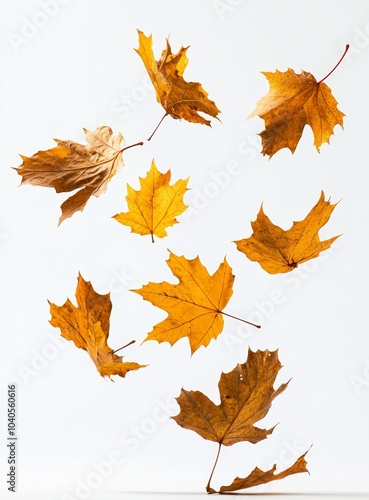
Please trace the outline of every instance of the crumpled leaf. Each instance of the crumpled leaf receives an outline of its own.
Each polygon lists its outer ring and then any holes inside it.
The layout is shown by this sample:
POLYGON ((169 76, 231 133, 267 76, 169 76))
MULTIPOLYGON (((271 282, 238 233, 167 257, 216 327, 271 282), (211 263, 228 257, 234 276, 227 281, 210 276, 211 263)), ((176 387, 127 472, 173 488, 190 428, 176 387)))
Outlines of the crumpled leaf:
POLYGON ((220 111, 217 107, 214 102, 208 99, 208 94, 202 87, 200 83, 184 81, 183 75, 188 63, 188 59, 186 53, 188 47, 182 47, 177 54, 173 54, 168 39, 167 45, 158 61, 155 60, 152 48, 152 36, 147 36, 142 32, 138 30, 139 40, 139 48, 134 50, 140 55, 155 89, 157 100, 169 115, 176 119, 184 119, 190 122, 200 123, 210 126, 210 122, 198 113, 200 112, 216 118, 220 111))
POLYGON ((269 471, 264 471, 256 467, 247 477, 243 478, 236 477, 230 485, 226 486, 221 486, 219 493, 223 493, 227 492, 236 491, 267 483, 273 481, 281 479, 293 474, 305 472, 310 473, 306 467, 307 463, 305 459, 306 452, 301 456, 300 456, 292 466, 276 474, 275 475, 276 465, 274 465, 269 471))
POLYGON ((101 376, 111 378, 112 375, 118 375, 124 378, 128 371, 135 370, 147 366, 132 362, 123 362, 123 357, 118 355, 108 346, 107 342, 109 334, 110 322, 110 317, 112 306, 110 298, 110 294, 102 295, 98 294, 93 288, 90 282, 86 282, 79 273, 76 293, 77 307, 74 306, 69 299, 61 307, 49 302, 51 315, 52 317, 50 321, 51 325, 61 330, 61 336, 68 340, 74 341, 75 347, 86 350, 101 376))
POLYGON ((174 184, 170 186, 171 172, 169 169, 164 175, 158 171, 153 160, 152 165, 150 170, 145 178, 139 178, 140 182, 140 190, 136 191, 131 186, 127 185, 128 194, 126 198, 129 211, 125 213, 118 214, 113 217, 120 223, 131 227, 131 231, 143 235, 151 234, 152 240, 154 243, 154 235, 160 238, 167 236, 166 228, 177 223, 176 217, 185 211, 187 207, 183 202, 183 197, 187 189, 188 180, 179 180, 174 184))
POLYGON ((205 439, 227 446, 243 441, 255 443, 267 438, 274 428, 268 429, 262 429, 253 425, 266 416, 274 399, 286 389, 288 382, 280 385, 277 389, 272 388, 279 371, 282 366, 278 358, 278 351, 271 352, 267 350, 254 352, 249 348, 247 361, 243 364, 238 364, 230 373, 222 373, 218 384, 221 403, 217 405, 201 392, 181 390, 180 396, 176 399, 180 407, 180 413, 172 418, 182 427, 196 432, 205 439))
POLYGON ((65 201, 61 206, 62 214, 59 220, 59 224, 65 219, 70 217, 77 211, 82 211, 91 195, 97 196, 106 191, 109 180, 121 169, 124 164, 122 154, 125 142, 120 132, 114 135, 111 128, 107 126, 102 126, 93 131, 84 129, 87 145, 82 145, 73 141, 54 139, 57 144, 54 148, 44 151, 39 151, 31 157, 22 156, 23 164, 15 170, 22 176, 22 184, 30 184, 38 186, 53 187, 57 193, 79 190, 65 201))
POLYGON ((317 203, 303 221, 293 222, 291 229, 285 230, 273 224, 265 214, 262 205, 255 221, 251 222, 253 233, 251 237, 236 241, 237 249, 245 254, 250 260, 258 262, 263 269, 271 274, 290 272, 300 264, 318 256, 321 251, 327 250, 340 235, 321 242, 318 233, 327 222, 336 205, 324 200, 324 193, 322 190, 320 198, 317 203))
POLYGON ((333 70, 324 78, 318 82, 311 73, 303 71, 298 75, 290 68, 285 72, 262 72, 268 80, 270 87, 268 94, 261 98, 257 103, 256 107, 249 117, 258 116, 265 121, 265 130, 261 132, 262 144, 262 154, 271 157, 282 148, 288 148, 293 154, 304 130, 305 125, 309 125, 313 131, 314 139, 314 144, 319 153, 322 144, 329 141, 335 125, 340 125, 343 129, 343 120, 344 114, 337 107, 337 102, 330 89, 323 81, 331 74, 333 70))
POLYGON ((200 261, 199 257, 189 260, 182 256, 177 256, 170 252, 170 257, 166 262, 179 281, 178 285, 166 282, 158 283, 149 283, 141 288, 132 291, 140 295, 154 305, 168 312, 168 317, 154 327, 145 340, 155 340, 159 342, 168 342, 172 345, 184 337, 188 337, 192 354, 201 346, 207 346, 211 340, 216 338, 223 328, 224 322, 222 317, 223 311, 231 296, 234 279, 231 268, 225 259, 214 274, 210 275, 200 261))

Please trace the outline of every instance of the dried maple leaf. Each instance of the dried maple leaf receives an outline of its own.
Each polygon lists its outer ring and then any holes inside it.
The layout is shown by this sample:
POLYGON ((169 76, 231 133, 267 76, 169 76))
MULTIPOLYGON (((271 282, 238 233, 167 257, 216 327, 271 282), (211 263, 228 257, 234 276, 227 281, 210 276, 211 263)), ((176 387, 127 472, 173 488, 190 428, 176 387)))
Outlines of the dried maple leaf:
POLYGON ((157 169, 153 160, 152 165, 150 170, 145 178, 139 178, 140 182, 140 190, 136 191, 131 186, 127 185, 128 193, 126 198, 129 210, 128 212, 115 215, 114 218, 120 223, 131 227, 131 231, 143 235, 151 234, 152 242, 154 242, 154 235, 160 238, 167 236, 166 228, 177 223, 176 217, 185 211, 187 207, 183 202, 183 197, 187 189, 187 184, 188 180, 178 180, 175 184, 170 185, 171 174, 170 170, 164 174, 160 173, 157 169))
POLYGON ((109 333, 110 315, 112 307, 110 298, 110 294, 102 295, 98 294, 93 288, 90 282, 86 282, 79 273, 76 293, 77 307, 74 306, 68 298, 63 306, 58 306, 49 302, 52 318, 49 323, 53 326, 61 329, 61 336, 68 340, 73 341, 77 348, 86 350, 95 365, 101 376, 111 378, 112 375, 118 375, 124 378, 128 371, 135 370, 147 366, 132 362, 122 362, 122 356, 118 356, 107 344, 109 333))
POLYGON ((152 36, 147 36, 142 32, 138 30, 139 40, 139 48, 135 50, 140 56, 145 66, 156 92, 157 101, 162 105, 166 112, 165 116, 169 115, 176 119, 184 119, 190 122, 205 124, 210 126, 210 122, 198 113, 201 112, 216 118, 220 111, 213 101, 209 100, 207 92, 203 89, 200 83, 184 81, 183 75, 188 63, 188 59, 186 55, 187 48, 182 47, 177 54, 172 54, 168 39, 166 49, 162 52, 160 60, 155 60, 152 48, 152 36))
POLYGON ((141 288, 132 291, 140 295, 154 305, 168 312, 168 317, 154 327, 145 340, 155 340, 159 342, 168 342, 172 345, 184 337, 188 337, 192 354, 201 346, 206 346, 221 333, 224 323, 222 315, 226 315, 239 320, 223 311, 233 293, 232 288, 234 280, 234 276, 226 258, 214 274, 210 275, 200 261, 199 257, 189 260, 182 256, 177 256, 170 252, 170 256, 167 263, 174 275, 179 281, 178 285, 166 282, 158 283, 149 283, 141 288))
POLYGON ((340 235, 321 242, 318 233, 327 222, 336 205, 324 200, 324 191, 317 203, 303 221, 294 222, 290 229, 284 230, 278 226, 274 225, 264 213, 262 205, 256 219, 251 224, 253 231, 252 237, 236 241, 237 249, 245 254, 250 260, 258 262, 263 269, 271 274, 290 272, 300 264, 318 256, 321 251, 327 250, 340 235))
POLYGON ((106 191, 108 182, 122 167, 124 163, 122 156, 125 141, 120 132, 114 136, 110 127, 102 126, 93 131, 84 130, 87 142, 87 146, 74 142, 54 139, 58 145, 46 151, 39 151, 31 157, 22 156, 23 162, 21 166, 16 169, 22 177, 22 184, 29 184, 47 187, 53 187, 57 193, 73 191, 79 189, 76 193, 67 199, 61 206, 62 214, 59 220, 59 224, 67 218, 72 216, 76 211, 82 211, 91 195, 97 196, 106 191))
POLYGON ((257 467, 245 478, 236 477, 234 481, 229 485, 220 487, 219 493, 223 493, 232 491, 236 491, 267 483, 273 481, 281 479, 293 474, 305 472, 310 473, 306 467, 307 463, 305 459, 306 452, 298 458, 292 466, 274 475, 276 468, 276 464, 269 471, 263 471, 257 467))
POLYGON ((180 407, 180 413, 172 418, 182 427, 196 432, 205 439, 219 443, 218 454, 207 487, 207 492, 214 492, 210 486, 211 479, 217 462, 222 444, 228 446, 244 441, 255 443, 267 438, 274 428, 264 429, 255 426, 256 423, 266 416, 274 399, 286 389, 288 382, 280 385, 277 389, 273 387, 275 380, 282 365, 278 358, 278 351, 271 352, 267 350, 254 352, 249 349, 247 361, 243 364, 238 364, 230 373, 222 373, 219 382, 220 404, 216 406, 203 392, 181 390, 180 396, 176 399, 180 407))
POLYGON ((346 50, 339 62, 328 75, 318 82, 311 73, 304 71, 297 75, 290 67, 286 72, 262 72, 268 80, 270 87, 269 93, 258 101, 255 109, 249 117, 258 116, 265 120, 265 129, 260 135, 262 139, 262 154, 271 157, 279 150, 288 147, 293 154, 300 139, 305 125, 309 125, 313 131, 314 143, 319 153, 321 145, 325 142, 329 143, 330 137, 333 133, 334 126, 338 124, 342 127, 344 114, 337 109, 337 100, 333 97, 330 88, 323 82, 336 68, 343 58, 349 48, 347 44, 346 50))

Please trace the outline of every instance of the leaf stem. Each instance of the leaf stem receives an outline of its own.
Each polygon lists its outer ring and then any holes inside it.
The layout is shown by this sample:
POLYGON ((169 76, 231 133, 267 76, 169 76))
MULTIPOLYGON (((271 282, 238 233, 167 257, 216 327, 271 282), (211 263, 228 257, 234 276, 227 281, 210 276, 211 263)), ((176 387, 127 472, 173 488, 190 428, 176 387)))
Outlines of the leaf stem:
POLYGON ((216 493, 214 489, 210 487, 211 480, 219 458, 221 447, 222 444, 220 442, 219 445, 218 450, 214 465, 211 472, 208 483, 206 487, 206 491, 209 493, 216 493))
POLYGON ((128 146, 122 149, 121 152, 122 152, 133 147, 140 146, 141 146, 145 143, 141 141, 142 142, 138 142, 134 144, 128 146))
POLYGON ((349 44, 346 44, 345 50, 343 54, 338 62, 330 72, 322 79, 317 83, 319 84, 321 83, 326 79, 332 74, 342 61, 346 54, 350 46, 349 44))
POLYGON ((133 340, 131 341, 125 345, 115 350, 114 350, 112 354, 114 354, 119 351, 131 345, 137 341, 133 340))
POLYGON ((154 130, 150 136, 147 140, 148 141, 150 141, 161 124, 164 119, 168 114, 169 113, 165 113, 154 130))
POLYGON ((261 325, 258 325, 241 318, 234 316, 230 314, 226 313, 222 311, 220 311, 222 314, 237 320, 248 324, 257 328, 261 328, 261 325))

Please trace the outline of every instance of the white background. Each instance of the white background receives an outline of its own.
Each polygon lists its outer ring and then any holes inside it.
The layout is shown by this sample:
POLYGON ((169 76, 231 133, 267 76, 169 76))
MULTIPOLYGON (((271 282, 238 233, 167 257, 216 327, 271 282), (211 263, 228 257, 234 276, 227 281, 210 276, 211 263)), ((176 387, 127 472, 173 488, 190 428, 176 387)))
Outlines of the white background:
MULTIPOLYGON (((256 445, 242 443, 223 449, 213 482, 216 488, 250 472, 254 466, 286 468, 313 443, 307 456, 309 472, 255 489, 260 492, 368 492, 369 444, 368 229, 369 1, 224 0, 176 1, 73 0, 54 3, 55 12, 46 13, 41 1, 2 2, 1 27, 1 158, 0 173, 1 356, 0 437, 1 469, 6 471, 6 384, 18 384, 18 492, 49 490, 48 499, 92 497, 105 491, 204 491, 218 446, 183 428, 167 417, 180 411, 174 400, 182 389, 203 391, 217 403, 219 374, 246 360, 247 348, 278 350, 283 366, 277 381, 293 380, 260 425, 265 428, 278 424, 271 437, 256 445), (83 127, 92 130, 105 123, 125 136, 127 145, 147 138, 163 114, 139 56, 133 50, 138 47, 137 29, 153 35, 155 56, 158 60, 168 34, 174 52, 188 45, 189 64, 184 79, 200 82, 223 113, 212 128, 166 118, 151 142, 126 152, 124 169, 112 179, 105 194, 90 200, 85 209, 57 227, 61 204, 67 196, 46 188, 19 185, 21 177, 12 168, 21 165, 20 153, 27 156, 54 146, 53 137, 84 143, 83 127), (153 326, 167 315, 129 290, 150 282, 174 281, 167 265, 168 248, 177 255, 197 256, 212 274, 226 255, 236 277, 234 292, 225 312, 263 322, 259 332, 226 317, 224 332, 206 348, 199 349, 191 358, 186 338, 174 345, 147 342, 140 345, 153 326), (246 121, 258 99, 268 92, 268 83, 260 71, 307 70, 319 80, 338 62, 346 43, 352 44, 349 54, 327 82, 347 117, 319 154, 314 147, 311 130, 306 128, 294 156, 286 148, 269 160, 261 155, 260 133, 264 122, 256 117, 246 121), (48 300, 59 305, 74 297, 79 270, 99 294, 110 292, 113 305, 109 343, 115 349, 134 338, 138 342, 126 350, 125 359, 151 365, 114 382, 101 378, 86 353, 61 338, 59 330, 51 327, 48 300), (287 275, 270 275, 237 251, 233 241, 251 236, 250 220, 254 220, 262 202, 270 220, 284 228, 304 218, 317 201, 322 190, 333 203, 341 200, 320 235, 323 239, 343 233, 328 252, 287 275), (154 157, 160 172, 172 171, 172 180, 191 177, 185 202, 192 207, 168 233, 168 237, 151 244, 150 238, 134 234, 110 217, 125 210, 126 182, 138 189, 138 176, 144 177, 154 157), (98 475, 95 464, 109 461, 116 451, 122 464, 108 466, 98 475), (279 304, 272 304, 270 297, 279 293, 279 304), (225 174, 231 162, 234 175, 225 174)), ((0 491, 7 491, 2 473, 0 491)))

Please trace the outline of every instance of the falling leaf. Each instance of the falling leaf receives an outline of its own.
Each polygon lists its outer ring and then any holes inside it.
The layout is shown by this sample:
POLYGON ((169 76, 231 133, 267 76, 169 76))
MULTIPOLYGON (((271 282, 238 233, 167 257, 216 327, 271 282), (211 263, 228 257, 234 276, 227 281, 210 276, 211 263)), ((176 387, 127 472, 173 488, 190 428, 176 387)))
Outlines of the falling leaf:
MULTIPOLYGON (((230 373, 222 373, 219 382, 220 404, 217 405, 201 392, 181 390, 180 396, 176 399, 180 407, 180 413, 176 416, 172 417, 178 425, 195 432, 205 439, 219 443, 218 453, 214 468, 217 462, 221 445, 230 446, 238 442, 247 441, 251 443, 257 443, 267 438, 274 428, 264 429, 255 426, 256 423, 266 416, 274 399, 286 389, 288 382, 280 385, 276 390, 273 386, 279 371, 282 366, 278 358, 278 351, 271 352, 267 350, 254 352, 249 349, 247 361, 243 364, 238 364, 230 373)), ((210 477, 207 489, 210 489, 210 477)))
POLYGON ((112 306, 110 298, 110 294, 102 295, 95 292, 90 282, 86 282, 79 273, 76 293, 77 307, 74 306, 68 298, 63 306, 58 306, 49 302, 52 318, 50 322, 52 326, 60 328, 62 337, 73 342, 77 348, 86 350, 95 365, 101 376, 111 378, 111 375, 118 375, 124 378, 128 371, 135 370, 147 366, 132 362, 122 362, 123 357, 118 355, 108 346, 107 341, 109 334, 110 317, 112 306))
POLYGON ((202 87, 200 83, 184 81, 183 75, 188 63, 188 59, 186 55, 187 48, 182 47, 177 54, 173 54, 168 40, 167 41, 166 49, 162 52, 160 60, 155 61, 152 46, 152 36, 147 36, 142 32, 138 30, 139 38, 139 48, 135 50, 140 56, 144 64, 152 82, 156 92, 157 101, 162 105, 166 113, 177 119, 184 119, 190 122, 205 124, 210 126, 210 122, 198 113, 201 112, 216 118, 220 111, 217 107, 214 102, 208 99, 208 95, 202 87))
POLYGON ((263 72, 270 85, 269 93, 258 101, 255 109, 249 117, 258 116, 265 120, 265 129, 260 135, 262 139, 262 154, 271 157, 279 150, 288 147, 293 154, 301 137, 305 125, 309 125, 313 131, 314 139, 314 144, 319 152, 322 144, 329 141, 335 125, 343 126, 343 119, 344 115, 337 107, 337 101, 333 96, 330 88, 323 82, 336 68, 342 60, 348 49, 348 44, 345 52, 335 67, 319 83, 311 73, 304 71, 297 75, 290 67, 286 72, 275 71, 275 73, 263 72))
POLYGON ((252 237, 236 241, 237 249, 245 254, 250 260, 258 262, 263 269, 271 274, 290 272, 300 264, 318 256, 321 251, 327 250, 340 235, 321 242, 317 232, 327 223, 336 205, 324 200, 324 193, 322 192, 317 203, 303 221, 294 222, 290 229, 284 230, 278 226, 274 225, 264 213, 262 205, 256 219, 251 224, 253 231, 252 237))
POLYGON ((288 468, 274 475, 276 468, 276 464, 269 471, 263 471, 257 467, 245 478, 236 477, 232 484, 227 486, 222 486, 219 491, 221 493, 240 490, 267 483, 273 481, 281 479, 293 474, 305 472, 310 473, 306 467, 307 463, 305 459, 306 452, 296 460, 294 464, 288 468))
POLYGON ((54 140, 58 145, 51 149, 44 151, 39 151, 31 157, 22 156, 23 162, 21 166, 16 169, 22 177, 22 184, 30 184, 38 186, 53 187, 57 193, 79 190, 65 201, 61 206, 62 214, 59 220, 59 224, 65 219, 70 217, 77 211, 82 211, 91 195, 97 196, 106 191, 108 182, 123 166, 122 150, 125 142, 123 136, 119 133, 114 136, 110 127, 102 126, 93 131, 84 130, 87 142, 86 146, 72 141, 54 140))
POLYGON ((170 186, 171 170, 163 174, 158 171, 153 160, 152 165, 150 170, 145 178, 139 178, 140 182, 140 190, 136 191, 128 185, 128 193, 126 198, 129 210, 128 212, 115 215, 114 218, 120 223, 131 227, 132 232, 144 235, 150 234, 154 243, 154 235, 160 238, 167 236, 166 228, 177 223, 176 217, 185 211, 187 207, 183 202, 183 197, 187 189, 187 184, 188 180, 179 180, 174 184, 170 186))
POLYGON ((168 313, 168 317, 154 327, 145 340, 155 340, 159 342, 168 342, 172 345, 184 337, 188 337, 192 354, 201 346, 206 346, 221 333, 224 323, 222 315, 227 315, 239 320, 223 311, 233 293, 232 288, 234 280, 234 276, 226 258, 214 274, 210 275, 200 261, 199 257, 189 260, 182 256, 177 256, 170 252, 170 256, 167 263, 173 274, 179 281, 178 285, 166 282, 158 283, 149 283, 141 288, 133 291, 168 313))

